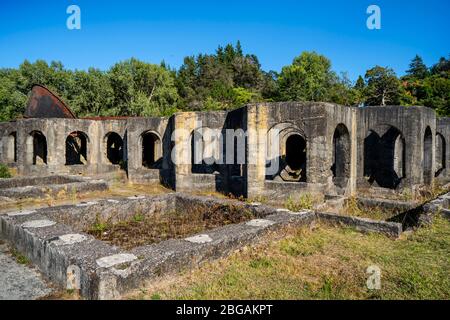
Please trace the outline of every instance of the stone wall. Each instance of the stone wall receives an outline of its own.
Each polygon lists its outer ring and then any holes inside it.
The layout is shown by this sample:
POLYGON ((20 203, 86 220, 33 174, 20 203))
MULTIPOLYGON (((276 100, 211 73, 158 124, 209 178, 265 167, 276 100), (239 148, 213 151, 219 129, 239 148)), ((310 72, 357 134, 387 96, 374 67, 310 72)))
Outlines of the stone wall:
POLYGON ((449 118, 437 119, 434 110, 423 107, 377 107, 355 108, 326 103, 306 103, 291 102, 252 104, 233 111, 195 112, 178 113, 169 118, 69 119, 24 119, 0 124, 0 161, 18 169, 19 174, 33 176, 57 174, 73 174, 94 175, 124 170, 132 183, 161 183, 178 191, 218 191, 251 198, 262 196, 282 199, 292 195, 317 192, 332 195, 351 195, 360 190, 376 190, 380 188, 396 190, 431 183, 436 179, 448 181, 450 122, 449 118), (204 146, 205 161, 193 164, 193 141, 204 146), (223 139, 205 138, 193 133, 211 129, 223 134, 223 139), (235 143, 226 148, 226 133, 233 129, 235 143), (238 146, 240 142, 244 153, 240 163, 227 163, 226 159, 239 160, 238 146), (272 138, 272 132, 279 132, 279 136, 272 138), (270 170, 272 163, 277 170, 270 170), (241 132, 243 140, 237 138, 241 132), (280 153, 276 158, 274 150, 280 153))

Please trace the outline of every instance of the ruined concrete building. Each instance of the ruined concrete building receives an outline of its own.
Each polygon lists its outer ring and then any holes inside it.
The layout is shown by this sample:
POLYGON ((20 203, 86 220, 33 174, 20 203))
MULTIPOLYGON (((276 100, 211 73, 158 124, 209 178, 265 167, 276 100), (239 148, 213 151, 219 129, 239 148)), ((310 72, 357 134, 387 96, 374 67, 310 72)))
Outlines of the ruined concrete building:
POLYGON ((304 192, 318 192, 334 195, 351 195, 363 190, 370 191, 397 190, 431 184, 435 179, 449 181, 450 118, 438 118, 432 109, 424 107, 404 107, 398 106, 355 108, 328 103, 308 102, 264 103, 247 105, 232 111, 198 112, 182 112, 169 117, 87 118, 79 119, 53 94, 41 86, 34 85, 24 118, 10 122, 0 123, 0 162, 16 168, 19 174, 32 176, 58 174, 99 175, 123 170, 132 183, 161 183, 177 191, 215 191, 251 198, 265 196, 274 199, 304 192), (223 140, 206 141, 198 132, 203 128, 217 129, 223 133, 230 129, 237 130, 231 147, 223 140), (198 145, 215 143, 208 156, 216 161, 203 161, 193 164, 193 151, 198 145), (229 163, 226 158, 237 159, 238 150, 245 150, 242 163, 229 163), (276 171, 269 170, 271 160, 279 164, 276 171), (182 134, 172 134, 178 129, 182 134), (240 134, 244 135, 244 139, 238 139, 240 134), (279 134, 271 135, 276 130, 279 134))

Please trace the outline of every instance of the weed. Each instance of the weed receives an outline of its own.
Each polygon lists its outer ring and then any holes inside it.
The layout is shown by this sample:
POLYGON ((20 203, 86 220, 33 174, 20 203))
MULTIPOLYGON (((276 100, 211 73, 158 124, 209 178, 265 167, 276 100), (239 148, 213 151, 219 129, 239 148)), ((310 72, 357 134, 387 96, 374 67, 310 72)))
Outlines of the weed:
POLYGON ((312 195, 308 193, 306 193, 295 199, 294 197, 290 196, 288 198, 285 202, 284 207, 289 210, 295 212, 297 212, 303 210, 309 210, 313 209, 314 204, 312 195))
POLYGON ((12 176, 12 175, 9 168, 5 165, 4 164, 0 164, 0 179, 5 178, 11 178, 12 176))
POLYGON ((9 251, 9 252, 16 261, 18 263, 22 265, 30 265, 31 263, 31 262, 25 255, 21 254, 18 250, 14 248, 10 248, 9 251))

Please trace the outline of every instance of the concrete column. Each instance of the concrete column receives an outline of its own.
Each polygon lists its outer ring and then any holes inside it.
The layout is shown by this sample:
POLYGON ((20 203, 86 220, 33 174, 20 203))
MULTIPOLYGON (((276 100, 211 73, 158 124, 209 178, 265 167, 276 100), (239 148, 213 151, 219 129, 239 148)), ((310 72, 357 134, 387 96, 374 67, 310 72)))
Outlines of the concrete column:
POLYGON ((175 132, 174 137, 174 151, 173 151, 175 171, 176 185, 176 191, 190 190, 192 187, 190 183, 191 169, 191 155, 190 134, 195 129, 196 115, 192 112, 187 113, 179 113, 175 115, 174 121, 175 125, 174 128, 175 132))
POLYGON ((350 169, 349 188, 349 192, 352 196, 356 194, 357 171, 358 165, 358 147, 357 143, 358 139, 358 111, 355 107, 351 111, 351 130, 350 137, 351 141, 350 156, 350 169))
POLYGON ((255 197, 261 193, 264 189, 265 175, 267 134, 268 130, 267 115, 268 109, 263 105, 253 105, 248 107, 247 112, 247 128, 248 132, 247 147, 247 196, 251 198, 255 197))

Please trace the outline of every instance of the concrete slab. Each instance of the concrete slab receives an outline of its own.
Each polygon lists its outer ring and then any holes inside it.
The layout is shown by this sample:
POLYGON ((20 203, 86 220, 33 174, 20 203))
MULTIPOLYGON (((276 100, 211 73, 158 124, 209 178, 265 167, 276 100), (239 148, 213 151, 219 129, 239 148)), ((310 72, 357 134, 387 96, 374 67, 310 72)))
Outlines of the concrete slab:
POLYGON ((59 237, 58 240, 53 241, 54 244, 58 246, 67 245, 71 245, 85 241, 88 238, 84 235, 80 234, 67 234, 59 237))
POLYGON ((246 223, 246 225, 254 227, 263 227, 261 228, 267 227, 274 224, 274 222, 269 220, 263 219, 255 219, 246 223))
POLYGON ((22 226, 24 228, 42 228, 52 226, 56 224, 56 222, 49 220, 44 219, 42 220, 34 220, 23 223, 22 226))
POLYGON ((203 234, 202 235, 198 235, 191 237, 186 238, 185 240, 189 242, 194 243, 200 244, 212 242, 213 241, 211 237, 209 235, 203 234))
POLYGON ((125 263, 131 262, 137 259, 136 255, 130 254, 118 254, 114 255, 101 258, 96 260, 97 265, 102 268, 106 268, 113 267, 113 266, 125 263))

